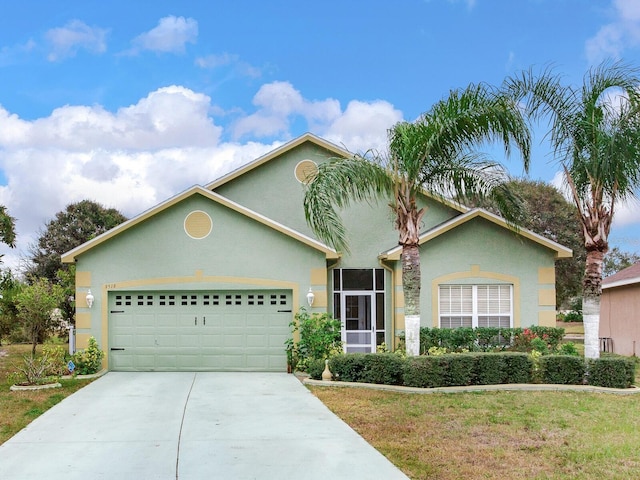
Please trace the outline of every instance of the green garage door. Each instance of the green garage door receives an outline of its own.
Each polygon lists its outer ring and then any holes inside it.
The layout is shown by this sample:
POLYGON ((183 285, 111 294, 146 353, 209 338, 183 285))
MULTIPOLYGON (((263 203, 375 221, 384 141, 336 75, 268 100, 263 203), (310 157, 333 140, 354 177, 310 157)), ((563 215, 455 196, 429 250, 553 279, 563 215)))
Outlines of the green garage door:
POLYGON ((196 292, 109 292, 109 364, 112 371, 286 371, 285 341, 290 335, 289 324, 292 318, 291 291, 245 291, 211 292, 200 291, 196 292))

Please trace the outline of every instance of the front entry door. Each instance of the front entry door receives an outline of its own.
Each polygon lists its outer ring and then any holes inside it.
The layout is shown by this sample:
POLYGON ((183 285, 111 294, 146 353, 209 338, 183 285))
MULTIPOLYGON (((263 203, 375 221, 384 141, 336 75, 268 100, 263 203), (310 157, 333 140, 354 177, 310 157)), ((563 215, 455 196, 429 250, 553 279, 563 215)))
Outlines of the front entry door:
POLYGON ((376 323, 373 319, 373 313, 377 311, 375 305, 376 297, 374 292, 342 292, 342 338, 346 353, 370 353, 376 351, 376 323))

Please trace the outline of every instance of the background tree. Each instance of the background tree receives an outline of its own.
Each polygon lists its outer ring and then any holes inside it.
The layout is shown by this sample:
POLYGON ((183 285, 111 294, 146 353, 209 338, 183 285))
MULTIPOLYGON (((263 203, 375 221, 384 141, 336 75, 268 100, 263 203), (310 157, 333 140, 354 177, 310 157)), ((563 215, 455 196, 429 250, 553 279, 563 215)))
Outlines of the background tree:
POLYGON ((504 185, 507 176, 501 165, 488 161, 476 149, 481 143, 497 141, 502 142, 508 157, 513 143, 523 154, 526 166, 528 165, 530 144, 529 132, 516 104, 486 85, 472 85, 463 90, 451 92, 447 98, 437 103, 414 123, 403 122, 396 125, 389 131, 389 147, 387 155, 356 156, 322 164, 305 191, 304 208, 307 221, 318 237, 338 250, 348 252, 347 234, 336 208, 347 207, 351 201, 374 200, 382 197, 388 199, 395 218, 395 226, 399 233, 399 243, 402 247, 402 278, 405 303, 405 335, 408 354, 415 355, 419 350, 420 306, 420 275, 419 234, 426 209, 418 207, 418 197, 422 191, 440 198, 456 197, 460 198, 492 196, 502 212, 510 219, 516 206, 515 200, 504 185))
POLYGON ((36 244, 31 247, 31 254, 25 274, 29 282, 36 278, 46 278, 51 282, 62 286, 67 293, 66 300, 61 306, 64 319, 73 323, 74 319, 74 303, 70 300, 75 293, 75 273, 69 270, 72 266, 62 264, 61 255, 128 220, 117 209, 107 208, 93 201, 85 200, 69 205, 62 211, 58 212, 52 220, 47 223, 45 229, 41 231, 36 244))
POLYGON ((84 200, 69 205, 62 211, 56 213, 55 218, 48 222, 44 230, 40 232, 37 243, 30 248, 31 255, 26 273, 27 277, 44 277, 53 282, 58 282, 58 270, 69 268, 61 263, 61 255, 122 223, 127 220, 117 209, 107 208, 91 200, 84 200))
MULTIPOLYGON (((556 261, 556 303, 558 308, 570 308, 571 301, 582 294, 582 283, 585 267, 586 252, 582 235, 582 231, 578 219, 578 212, 575 206, 567 200, 557 188, 547 182, 519 179, 511 181, 508 185, 512 192, 520 198, 522 202, 521 214, 514 220, 518 225, 572 249, 573 257, 569 259, 560 259, 556 261)), ((495 213, 499 213, 498 207, 489 201, 475 203, 495 213)))
POLYGON ((537 76, 530 71, 507 80, 505 84, 515 99, 524 101, 526 110, 535 118, 548 117, 551 121, 550 140, 556 156, 561 163, 566 183, 577 209, 586 251, 585 273, 583 283, 583 312, 585 335, 585 357, 599 358, 599 316, 604 256, 609 249, 608 239, 616 207, 621 202, 637 196, 640 185, 640 83, 639 70, 618 62, 612 63, 605 62, 587 73, 581 89, 563 85, 559 76, 548 70, 537 76))
POLYGON ((30 285, 26 285, 15 297, 18 317, 32 344, 32 356, 35 356, 38 341, 45 339, 57 325, 60 321, 60 317, 54 314, 55 309, 59 308, 64 299, 64 294, 62 288, 58 285, 51 283, 45 278, 40 278, 30 285))
POLYGON ((22 284, 19 280, 15 278, 11 270, 7 269, 2 271, 0 275, 0 343, 5 338, 9 338, 13 337, 20 326, 18 318, 18 312, 16 302, 16 296, 22 288, 22 284))
POLYGON ((603 273, 603 277, 608 277, 640 261, 640 255, 632 252, 621 251, 618 247, 614 247, 604 256, 603 273))

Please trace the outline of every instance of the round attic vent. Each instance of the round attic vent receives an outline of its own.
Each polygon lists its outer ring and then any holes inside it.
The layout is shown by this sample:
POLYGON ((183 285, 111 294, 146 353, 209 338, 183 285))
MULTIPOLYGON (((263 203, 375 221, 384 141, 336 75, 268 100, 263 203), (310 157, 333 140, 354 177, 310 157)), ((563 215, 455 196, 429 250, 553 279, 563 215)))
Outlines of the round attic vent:
POLYGON ((300 182, 304 184, 310 183, 315 177, 318 172, 318 167, 316 163, 311 160, 306 159, 301 161, 296 165, 294 173, 295 173, 295 178, 300 182))
POLYGON ((188 236, 195 239, 204 239, 212 232, 212 219, 206 212, 200 211, 193 211, 186 216, 184 223, 184 229, 188 236))

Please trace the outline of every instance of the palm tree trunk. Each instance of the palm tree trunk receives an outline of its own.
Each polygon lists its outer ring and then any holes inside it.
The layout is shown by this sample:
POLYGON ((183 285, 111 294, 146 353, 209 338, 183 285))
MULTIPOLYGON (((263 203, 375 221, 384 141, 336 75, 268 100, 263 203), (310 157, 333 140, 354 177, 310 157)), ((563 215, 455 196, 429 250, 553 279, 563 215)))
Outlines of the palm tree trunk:
POLYGON ((585 357, 594 359, 599 358, 599 329, 602 274, 604 252, 599 250, 588 250, 586 259, 585 276, 583 282, 583 311, 584 333, 585 357))
POLYGON ((406 353, 409 355, 419 355, 420 351, 420 296, 421 278, 419 248, 417 244, 403 245, 402 258, 402 278, 405 303, 405 331, 406 353))

